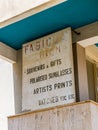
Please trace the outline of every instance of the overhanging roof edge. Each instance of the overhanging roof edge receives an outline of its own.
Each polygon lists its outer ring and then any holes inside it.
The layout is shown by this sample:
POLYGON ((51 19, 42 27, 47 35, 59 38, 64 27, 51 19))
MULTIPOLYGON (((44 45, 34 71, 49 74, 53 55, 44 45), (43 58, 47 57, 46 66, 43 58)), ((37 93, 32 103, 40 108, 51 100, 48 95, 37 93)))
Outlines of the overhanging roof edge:
POLYGON ((0 28, 2 28, 13 23, 17 22, 30 16, 38 13, 52 7, 64 2, 68 0, 50 0, 50 1, 43 4, 37 7, 31 9, 20 14, 9 19, 2 22, 0 22, 0 28))

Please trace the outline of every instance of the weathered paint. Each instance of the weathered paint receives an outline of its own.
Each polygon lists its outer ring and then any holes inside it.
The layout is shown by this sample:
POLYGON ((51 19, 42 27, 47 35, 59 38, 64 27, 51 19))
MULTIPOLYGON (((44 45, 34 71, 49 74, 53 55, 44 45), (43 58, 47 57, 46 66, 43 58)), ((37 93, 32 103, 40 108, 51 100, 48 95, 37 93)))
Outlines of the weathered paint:
POLYGON ((23 47, 23 77, 22 96, 22 107, 23 111, 26 110, 34 110, 56 106, 63 104, 65 104, 75 102, 75 94, 74 79, 73 64, 72 49, 71 30, 72 29, 68 28, 63 30, 34 41, 26 44, 23 47))
POLYGON ((69 105, 65 105, 60 107, 57 107, 45 110, 32 112, 28 113, 26 113, 14 116, 8 118, 9 130, 98 130, 98 104, 91 101, 85 101, 87 102, 75 103, 69 105))

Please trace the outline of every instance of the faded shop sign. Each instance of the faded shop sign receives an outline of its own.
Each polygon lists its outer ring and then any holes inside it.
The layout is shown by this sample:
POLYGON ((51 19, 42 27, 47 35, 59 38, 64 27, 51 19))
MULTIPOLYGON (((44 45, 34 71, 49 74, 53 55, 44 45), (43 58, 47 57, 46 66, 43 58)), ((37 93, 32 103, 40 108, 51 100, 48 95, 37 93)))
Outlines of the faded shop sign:
POLYGON ((22 96, 22 109, 25 110, 35 110, 52 107, 69 103, 75 102, 75 96, 74 77, 73 66, 72 47, 71 30, 72 29, 68 28, 63 30, 44 37, 39 39, 23 45, 23 77, 22 96))

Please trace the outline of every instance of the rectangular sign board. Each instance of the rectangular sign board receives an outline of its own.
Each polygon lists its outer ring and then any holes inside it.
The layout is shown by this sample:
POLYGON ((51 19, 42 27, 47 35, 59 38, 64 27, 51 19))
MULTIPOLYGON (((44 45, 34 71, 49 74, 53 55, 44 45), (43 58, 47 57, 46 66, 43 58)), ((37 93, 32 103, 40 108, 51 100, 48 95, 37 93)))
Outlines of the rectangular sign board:
POLYGON ((53 107, 70 103, 75 102, 75 95, 74 76, 73 66, 72 47, 71 30, 72 29, 68 28, 52 34, 39 39, 23 45, 23 77, 22 96, 22 109, 23 111, 28 110, 38 110, 40 109, 53 107))

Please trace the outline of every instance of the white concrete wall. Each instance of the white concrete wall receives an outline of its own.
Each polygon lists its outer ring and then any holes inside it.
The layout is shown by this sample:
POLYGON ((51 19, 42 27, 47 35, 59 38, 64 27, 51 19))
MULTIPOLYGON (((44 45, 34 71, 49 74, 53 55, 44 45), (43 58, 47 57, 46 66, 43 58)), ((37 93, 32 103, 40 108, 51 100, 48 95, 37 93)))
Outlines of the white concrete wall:
POLYGON ((15 114, 14 101, 14 93, 13 88, 14 90, 13 85, 13 75, 12 64, 4 60, 0 59, 0 104, 1 102, 0 109, 0 130, 8 130, 7 127, 7 116, 14 114, 15 114))
POLYGON ((17 60, 17 51, 14 49, 8 46, 3 43, 0 42, 0 58, 4 58, 2 59, 9 61, 7 62, 15 63, 17 60))
MULTIPOLYGON (((14 97, 13 97, 15 105, 15 114, 20 113, 21 111, 22 101, 21 103, 22 96, 21 98, 22 94, 22 91, 21 93, 22 89, 22 51, 20 50, 17 51, 12 48, 8 46, 3 43, 0 42, 0 58, 1 58, 8 61, 8 62, 12 63, 13 67, 13 75, 14 89, 13 87, 14 91, 14 97)), ((6 80, 5 81, 6 83, 6 80)))
POLYGON ((98 130, 98 104, 95 103, 90 101, 86 101, 88 102, 77 103, 59 107, 54 108, 50 109, 46 109, 41 111, 37 111, 14 116, 8 118, 8 122, 9 130, 98 130))
POLYGON ((28 0, 30 1, 26 0, 23 1, 19 0, 13 0, 15 1, 11 0, 0 0, 0 22, 4 22, 3 21, 15 16, 21 14, 21 13, 33 8, 44 3, 50 1, 48 0, 28 0))
POLYGON ((13 78, 14 82, 13 80, 14 84, 14 95, 15 109, 15 114, 20 113, 21 113, 22 109, 22 52, 23 51, 19 50, 17 52, 17 62, 13 64, 13 78))

